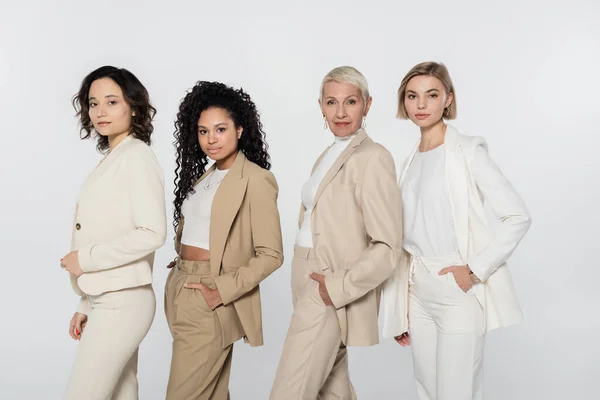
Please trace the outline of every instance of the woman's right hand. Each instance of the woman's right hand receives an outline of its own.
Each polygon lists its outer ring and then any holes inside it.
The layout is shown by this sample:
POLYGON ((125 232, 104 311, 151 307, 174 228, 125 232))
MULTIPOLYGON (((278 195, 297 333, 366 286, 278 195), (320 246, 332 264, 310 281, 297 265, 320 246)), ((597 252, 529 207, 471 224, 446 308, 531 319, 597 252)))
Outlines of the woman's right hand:
POLYGON ((394 337, 397 343, 404 347, 410 346, 411 342, 410 336, 408 332, 406 332, 401 335, 394 337))
POLYGON ((69 333, 71 337, 75 340, 80 340, 84 329, 87 323, 88 317, 84 314, 76 312, 73 316, 70 322, 69 329, 69 333))

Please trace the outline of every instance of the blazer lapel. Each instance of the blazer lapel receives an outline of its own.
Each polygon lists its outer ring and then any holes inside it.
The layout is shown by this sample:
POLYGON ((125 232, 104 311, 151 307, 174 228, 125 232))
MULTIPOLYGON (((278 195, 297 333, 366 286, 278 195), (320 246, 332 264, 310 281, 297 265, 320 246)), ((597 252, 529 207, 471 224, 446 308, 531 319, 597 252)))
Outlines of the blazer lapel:
POLYGON ((128 147, 128 142, 132 140, 131 135, 128 135, 111 151, 102 158, 96 166, 90 173, 87 177, 82 186, 81 193, 91 183, 97 180, 102 173, 114 160, 118 158, 117 155, 123 151, 124 149, 128 147))
MULTIPOLYGON (((331 145, 330 145, 323 151, 314 164, 311 170, 311 177, 314 172, 316 168, 331 147, 331 145)), ((306 209, 304 205, 301 200, 300 214, 299 212, 298 223, 298 229, 299 227, 300 229, 304 219, 304 214, 306 211, 306 209)))
POLYGON ((468 198, 468 186, 464 155, 462 147, 458 140, 458 132, 448 125, 445 137, 445 170, 449 196, 452 213, 457 244, 459 253, 463 262, 467 261, 468 239, 468 207, 469 203, 468 198))
POLYGON ((313 209, 315 208, 321 195, 326 187, 330 184, 334 177, 335 177, 346 161, 353 153, 358 146, 368 137, 366 132, 362 129, 360 129, 357 134, 352 140, 350 144, 344 150, 336 160, 324 177, 320 183, 316 194, 314 202, 313 209))
POLYGON ((218 188, 212 203, 210 222, 210 236, 209 238, 211 271, 214 277, 219 275, 222 260, 227 238, 229 234, 232 224, 244 198, 248 182, 248 178, 243 177, 243 169, 246 158, 240 150, 232 166, 218 188))
POLYGON ((399 186, 401 186, 404 179, 409 169, 410 165, 411 165, 418 150, 420 145, 420 138, 419 140, 407 159, 402 170, 400 174, 399 182, 399 186))

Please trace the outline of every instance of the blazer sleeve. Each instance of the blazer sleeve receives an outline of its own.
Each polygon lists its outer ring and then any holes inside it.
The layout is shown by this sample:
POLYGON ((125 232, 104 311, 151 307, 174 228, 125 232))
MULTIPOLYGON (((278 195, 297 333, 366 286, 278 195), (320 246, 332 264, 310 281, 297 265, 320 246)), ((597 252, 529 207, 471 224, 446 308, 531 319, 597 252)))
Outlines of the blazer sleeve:
POLYGON ((473 273, 482 281, 486 281, 493 272, 509 258, 530 227, 531 219, 528 211, 522 199, 511 184, 488 154, 485 146, 485 142, 481 141, 475 149, 469 164, 469 170, 484 199, 489 205, 500 222, 499 226, 493 231, 491 240, 485 249, 469 259, 468 264, 473 273))
POLYGON ((106 242, 83 247, 79 249, 78 255, 81 268, 84 272, 93 272, 122 266, 142 258, 158 249, 166 242, 166 215, 163 171, 153 153, 148 149, 143 149, 148 151, 131 152, 124 161, 124 169, 118 172, 126 175, 128 195, 131 208, 131 215, 135 228, 126 234, 106 242))
POLYGON ((277 207, 278 187, 276 180, 271 171, 266 173, 252 179, 249 183, 248 193, 250 201, 250 216, 252 239, 254 244, 255 256, 250 259, 247 264, 232 272, 226 273, 214 278, 214 281, 224 305, 236 300, 253 289, 262 281, 283 264, 283 247, 279 212, 277 207))
POLYGON ((387 150, 373 156, 367 161, 359 192, 366 231, 366 235, 370 243, 355 263, 346 270, 340 270, 325 276, 326 286, 335 308, 343 307, 381 285, 392 273, 398 264, 402 246, 402 213, 401 194, 397 182, 395 165, 391 155, 387 150))
POLYGON ((85 294, 80 297, 76 312, 83 314, 88 315, 89 311, 89 301, 88 297, 85 294))

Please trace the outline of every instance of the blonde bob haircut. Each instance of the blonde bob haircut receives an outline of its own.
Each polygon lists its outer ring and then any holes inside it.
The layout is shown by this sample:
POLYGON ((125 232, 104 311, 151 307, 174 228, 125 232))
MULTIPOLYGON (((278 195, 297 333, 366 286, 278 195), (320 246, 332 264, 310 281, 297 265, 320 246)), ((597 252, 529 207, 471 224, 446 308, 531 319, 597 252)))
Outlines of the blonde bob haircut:
POLYGON ((423 62, 413 67, 404 77, 398 90, 398 106, 397 117, 401 119, 409 119, 405 106, 405 102, 406 88, 410 80, 415 77, 425 75, 433 76, 440 80, 445 89, 447 95, 451 94, 453 95, 453 99, 450 105, 444 109, 443 119, 452 120, 457 117, 456 95, 453 84, 448 71, 443 63, 431 62, 423 62))
POLYGON ((320 93, 319 100, 323 101, 323 94, 324 86, 327 82, 334 81, 340 83, 347 83, 352 85, 359 89, 363 99, 364 105, 366 105, 370 96, 369 93, 367 81, 363 74, 353 67, 349 66, 342 66, 333 69, 323 78, 320 89, 320 93))

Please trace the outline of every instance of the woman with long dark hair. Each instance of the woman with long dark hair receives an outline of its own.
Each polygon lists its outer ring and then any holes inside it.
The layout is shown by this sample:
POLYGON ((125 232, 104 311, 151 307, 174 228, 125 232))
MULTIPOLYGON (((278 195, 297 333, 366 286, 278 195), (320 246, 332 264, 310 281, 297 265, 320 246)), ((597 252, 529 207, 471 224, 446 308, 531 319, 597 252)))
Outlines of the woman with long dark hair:
POLYGON ((283 257, 279 212, 277 207, 278 185, 271 171, 265 136, 257 109, 247 93, 216 82, 198 82, 182 101, 175 125, 177 159, 175 186, 174 216, 176 261, 170 264, 171 270, 165 287, 165 312, 173 338, 171 368, 166 399, 177 400, 204 399, 227 399, 233 344, 243 337, 252 346, 263 345, 259 283, 282 265, 283 257), (209 159, 215 162, 206 170, 209 159))
POLYGON ((166 221, 163 171, 150 147, 153 130, 152 120, 156 111, 150 102, 147 90, 130 71, 105 65, 86 76, 73 100, 80 121, 82 138, 96 137, 98 150, 105 156, 87 178, 78 199, 73 226, 71 251, 61 259, 61 266, 69 272, 73 288, 82 298, 69 326, 69 332, 72 338, 80 341, 73 370, 66 393, 65 399, 138 399, 137 369, 138 348, 151 326, 155 313, 156 301, 151 283, 154 252, 164 244, 166 235, 166 221))

